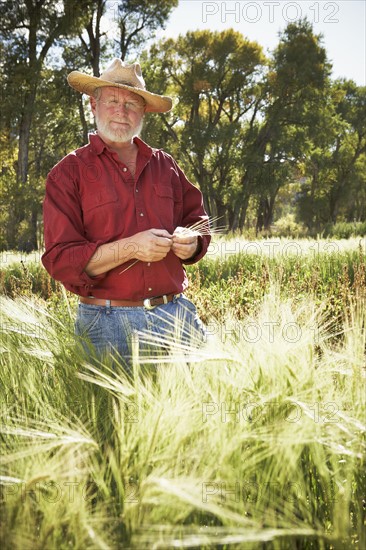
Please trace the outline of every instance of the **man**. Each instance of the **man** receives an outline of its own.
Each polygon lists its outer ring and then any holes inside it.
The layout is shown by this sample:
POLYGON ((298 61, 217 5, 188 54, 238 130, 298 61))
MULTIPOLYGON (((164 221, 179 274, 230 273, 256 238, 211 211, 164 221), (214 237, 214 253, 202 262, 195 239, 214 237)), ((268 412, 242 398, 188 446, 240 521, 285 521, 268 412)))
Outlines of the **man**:
POLYGON ((183 294, 188 285, 184 264, 196 263, 206 252, 211 238, 207 235, 207 215, 204 211, 201 192, 190 183, 172 157, 163 151, 151 148, 137 137, 141 129, 145 112, 168 112, 172 106, 171 98, 147 91, 138 63, 128 65, 116 58, 100 77, 93 77, 74 70, 68 77, 68 83, 75 89, 90 96, 91 109, 95 117, 97 132, 90 135, 89 143, 64 157, 50 172, 47 179, 44 212, 45 253, 42 257, 43 264, 52 277, 62 282, 67 289, 79 295, 80 302, 76 322, 76 333, 91 342, 99 356, 117 354, 129 363, 131 356, 131 337, 137 330, 166 343, 177 338, 177 327, 184 342, 203 339, 204 329, 194 306, 183 294), (182 230, 202 221, 206 226, 203 236, 193 230, 182 230))

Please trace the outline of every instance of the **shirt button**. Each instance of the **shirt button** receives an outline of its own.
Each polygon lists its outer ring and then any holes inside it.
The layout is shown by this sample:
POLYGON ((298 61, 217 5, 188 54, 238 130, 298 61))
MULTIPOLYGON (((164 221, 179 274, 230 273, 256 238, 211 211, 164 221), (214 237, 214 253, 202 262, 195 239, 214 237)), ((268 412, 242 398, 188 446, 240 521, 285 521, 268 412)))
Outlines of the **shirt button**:
POLYGON ((144 213, 141 212, 140 215, 142 218, 144 215, 144 213))
POLYGON ((122 172, 127 172, 127 168, 125 167, 124 166, 122 170, 124 171, 122 172))
POLYGON ((149 262, 148 261, 147 266, 150 267, 151 263, 149 262))
POLYGON ((139 190, 136 188, 135 192, 137 193, 139 190))
POLYGON ((148 289, 149 292, 153 290, 152 289, 150 286, 148 289))

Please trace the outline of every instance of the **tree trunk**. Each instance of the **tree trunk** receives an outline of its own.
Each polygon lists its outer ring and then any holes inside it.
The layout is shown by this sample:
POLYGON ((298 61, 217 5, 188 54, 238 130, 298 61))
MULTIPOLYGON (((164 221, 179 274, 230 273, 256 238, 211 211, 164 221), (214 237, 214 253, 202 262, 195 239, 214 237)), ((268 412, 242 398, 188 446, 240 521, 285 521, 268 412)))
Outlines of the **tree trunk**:
POLYGON ((37 204, 33 204, 31 214, 29 232, 29 236, 27 242, 24 247, 26 252, 29 253, 33 250, 38 250, 37 234, 38 216, 38 211, 37 204))
POLYGON ((266 230, 270 230, 270 227, 273 221, 273 215, 276 195, 274 195, 270 196, 269 200, 267 200, 267 204, 266 215, 264 221, 264 229, 266 230))
POLYGON ((228 223, 227 209, 227 205, 226 205, 222 202, 220 198, 216 198, 215 203, 216 201, 217 216, 219 225, 224 225, 228 223))
POLYGON ((17 170, 16 185, 13 200, 9 207, 10 211, 9 220, 7 228, 7 243, 9 249, 22 249, 23 245, 18 243, 18 230, 21 223, 25 218, 26 205, 25 204, 24 196, 28 182, 29 156, 29 146, 31 127, 37 86, 33 85, 31 91, 25 94, 24 101, 24 105, 20 123, 19 134, 19 144, 17 166, 17 170))
POLYGON ((82 127, 83 135, 83 144, 87 144, 88 142, 88 133, 89 135, 87 120, 86 122, 84 107, 83 98, 82 94, 79 94, 78 100, 79 114, 82 127))
POLYGON ((233 221, 231 229, 234 231, 238 229, 243 229, 245 223, 247 208, 248 208, 249 200, 250 196, 248 195, 243 198, 242 202, 237 201, 234 211, 233 221))
POLYGON ((273 215, 275 200, 276 195, 273 195, 269 197, 261 197, 257 212, 257 216, 256 231, 257 233, 263 230, 269 231, 273 220, 273 215))

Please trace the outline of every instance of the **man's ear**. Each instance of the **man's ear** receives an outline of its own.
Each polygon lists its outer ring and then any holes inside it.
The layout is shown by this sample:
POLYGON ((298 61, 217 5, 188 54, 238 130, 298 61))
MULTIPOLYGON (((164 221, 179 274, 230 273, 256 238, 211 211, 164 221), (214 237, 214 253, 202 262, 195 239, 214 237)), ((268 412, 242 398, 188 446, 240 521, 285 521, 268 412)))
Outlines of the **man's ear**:
POLYGON ((95 116, 96 106, 96 99, 92 96, 90 96, 90 103, 92 112, 95 116))

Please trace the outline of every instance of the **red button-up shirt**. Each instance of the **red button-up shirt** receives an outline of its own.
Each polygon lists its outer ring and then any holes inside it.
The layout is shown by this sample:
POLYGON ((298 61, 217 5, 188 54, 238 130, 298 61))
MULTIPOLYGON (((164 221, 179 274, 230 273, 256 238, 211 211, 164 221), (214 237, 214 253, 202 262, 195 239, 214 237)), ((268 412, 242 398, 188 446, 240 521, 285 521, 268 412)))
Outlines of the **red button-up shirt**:
POLYGON ((118 256, 117 244, 113 242, 151 228, 165 229, 171 234, 177 226, 186 227, 198 221, 207 219, 200 190, 190 183, 173 158, 162 150, 152 148, 138 138, 134 139, 138 149, 135 178, 129 172, 128 167, 121 162, 115 152, 108 148, 97 134, 91 134, 89 144, 67 155, 52 169, 47 178, 44 213, 45 252, 42 257, 43 265, 53 278, 62 282, 67 289, 81 296, 93 296, 97 298, 134 300, 166 294, 184 292, 188 283, 186 273, 182 263, 196 263, 206 252, 211 238, 207 235, 200 237, 201 247, 199 254, 189 261, 181 261, 171 250, 163 260, 150 263, 139 261, 122 273, 134 260, 127 262, 97 277, 89 277, 84 269, 99 246, 109 242, 118 256))

